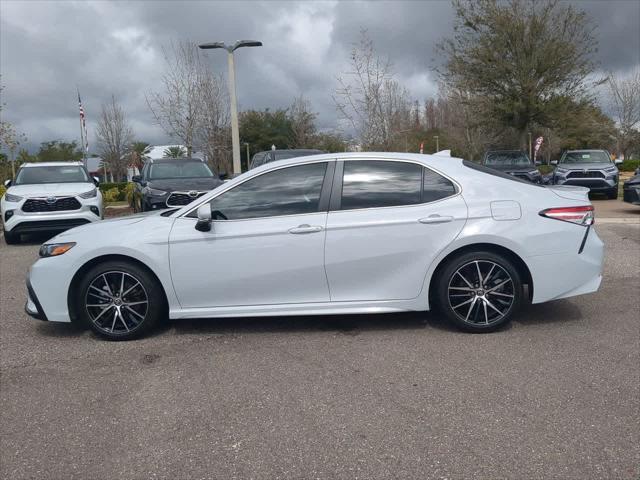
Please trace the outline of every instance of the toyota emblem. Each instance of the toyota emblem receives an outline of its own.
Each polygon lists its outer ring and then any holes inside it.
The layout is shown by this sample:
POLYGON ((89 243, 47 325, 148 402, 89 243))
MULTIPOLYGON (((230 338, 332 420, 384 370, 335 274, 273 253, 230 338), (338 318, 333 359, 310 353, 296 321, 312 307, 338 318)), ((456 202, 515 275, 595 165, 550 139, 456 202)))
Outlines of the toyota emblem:
POLYGON ((55 196, 51 196, 46 198, 46 202, 49 204, 51 204, 55 203, 57 199, 56 198, 55 196))
POLYGON ((198 193, 197 191, 191 191, 187 194, 192 198, 193 198, 197 197, 198 193))

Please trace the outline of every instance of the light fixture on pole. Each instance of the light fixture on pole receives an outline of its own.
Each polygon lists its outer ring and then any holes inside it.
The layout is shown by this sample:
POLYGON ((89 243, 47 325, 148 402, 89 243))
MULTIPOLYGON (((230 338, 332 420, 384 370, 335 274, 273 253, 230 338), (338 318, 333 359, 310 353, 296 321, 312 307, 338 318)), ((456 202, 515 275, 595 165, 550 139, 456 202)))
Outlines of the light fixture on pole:
POLYGON ((199 49, 225 49, 228 53, 228 84, 231 107, 232 150, 233 152, 233 166, 234 174, 241 173, 239 130, 237 104, 236 94, 235 75, 234 57, 233 53, 236 49, 244 47, 257 47, 262 46, 262 42, 251 40, 240 40, 231 45, 227 45, 223 42, 217 42, 207 43, 199 45, 199 49))

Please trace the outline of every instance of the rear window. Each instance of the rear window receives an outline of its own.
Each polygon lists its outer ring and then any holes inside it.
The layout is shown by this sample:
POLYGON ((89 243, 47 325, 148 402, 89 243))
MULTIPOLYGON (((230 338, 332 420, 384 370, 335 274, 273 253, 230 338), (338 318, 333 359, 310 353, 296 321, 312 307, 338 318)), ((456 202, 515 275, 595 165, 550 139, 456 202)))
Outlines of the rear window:
POLYGON ((471 169, 476 170, 483 173, 495 176, 508 180, 525 184, 530 186, 534 186, 544 188, 544 186, 539 184, 535 184, 530 182, 500 171, 481 165, 477 163, 466 160, 464 160, 462 164, 471 169))

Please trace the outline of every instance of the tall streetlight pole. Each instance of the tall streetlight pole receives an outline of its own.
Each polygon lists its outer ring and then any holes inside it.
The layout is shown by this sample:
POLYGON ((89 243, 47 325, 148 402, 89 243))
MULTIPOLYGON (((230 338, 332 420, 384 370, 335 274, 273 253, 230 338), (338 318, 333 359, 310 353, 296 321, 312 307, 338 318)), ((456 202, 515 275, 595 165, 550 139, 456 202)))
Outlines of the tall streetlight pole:
POLYGON ((236 93, 235 74, 234 57, 233 53, 236 49, 244 47, 257 47, 262 46, 262 42, 250 40, 240 40, 231 45, 227 45, 223 42, 217 42, 207 43, 199 45, 199 49, 217 49, 221 48, 227 50, 228 54, 228 85, 231 107, 232 148, 233 154, 233 166, 234 174, 241 173, 240 145, 239 136, 239 129, 237 105, 236 93))

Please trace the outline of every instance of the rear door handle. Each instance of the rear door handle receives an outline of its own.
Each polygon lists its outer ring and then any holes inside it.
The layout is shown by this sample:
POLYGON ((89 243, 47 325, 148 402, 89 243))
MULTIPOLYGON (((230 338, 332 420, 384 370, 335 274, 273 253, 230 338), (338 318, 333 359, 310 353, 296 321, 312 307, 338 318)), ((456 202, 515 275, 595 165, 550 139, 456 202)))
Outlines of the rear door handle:
POLYGON ((420 218, 418 221, 423 224, 435 224, 446 223, 450 222, 454 220, 454 217, 450 216, 442 216, 435 214, 436 215, 431 215, 428 217, 420 218))
POLYGON ((312 226, 307 224, 303 224, 296 227, 292 228, 287 231, 292 234, 303 234, 314 233, 322 231, 322 227, 320 226, 312 226))

